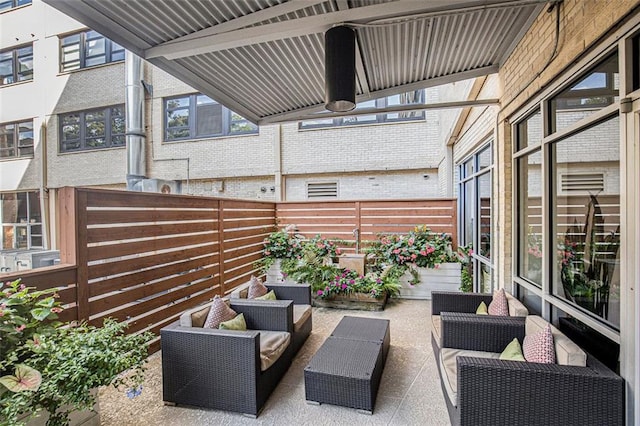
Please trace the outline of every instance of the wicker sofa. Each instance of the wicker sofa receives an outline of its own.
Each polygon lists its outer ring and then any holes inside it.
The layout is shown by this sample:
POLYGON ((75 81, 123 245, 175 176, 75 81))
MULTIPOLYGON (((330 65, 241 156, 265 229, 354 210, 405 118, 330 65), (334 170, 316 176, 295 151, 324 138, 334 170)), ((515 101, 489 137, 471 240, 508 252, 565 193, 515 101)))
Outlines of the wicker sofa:
MULTIPOLYGON (((488 306, 492 300, 492 294, 482 293, 439 292, 432 292, 432 345, 434 353, 437 357, 442 346, 441 317, 441 312, 453 312, 475 314, 479 305, 483 302, 488 306)), ((510 294, 506 292, 506 294, 510 317, 525 317, 529 313, 526 307, 518 300, 510 294)), ((475 316, 481 321, 489 316, 475 316)))
MULTIPOLYGON (((289 300, 293 301, 293 317, 294 329, 292 337, 292 344, 294 353, 297 353, 309 336, 312 330, 311 286, 306 284, 264 283, 269 291, 273 290, 278 300, 289 300)), ((230 299, 246 299, 250 283, 246 283, 235 288, 233 292, 229 295, 230 299)))
POLYGON ((289 300, 263 301, 249 301, 237 299, 229 301, 231 308, 239 313, 243 313, 247 324, 248 331, 236 331, 202 328, 211 304, 192 309, 184 313, 178 321, 161 330, 163 388, 163 400, 170 405, 181 404, 239 412, 251 416, 257 416, 275 387, 290 366, 295 353, 291 338, 293 332, 293 302, 289 300))
POLYGON ((478 426, 523 425, 624 425, 623 415, 624 385, 622 378, 583 351, 558 330, 552 326, 557 364, 541 364, 528 362, 500 360, 499 355, 512 339, 517 338, 521 341, 524 336, 542 329, 547 323, 540 317, 501 317, 493 316, 481 318, 474 314, 441 312, 443 342, 438 361, 442 387, 452 425, 478 426))

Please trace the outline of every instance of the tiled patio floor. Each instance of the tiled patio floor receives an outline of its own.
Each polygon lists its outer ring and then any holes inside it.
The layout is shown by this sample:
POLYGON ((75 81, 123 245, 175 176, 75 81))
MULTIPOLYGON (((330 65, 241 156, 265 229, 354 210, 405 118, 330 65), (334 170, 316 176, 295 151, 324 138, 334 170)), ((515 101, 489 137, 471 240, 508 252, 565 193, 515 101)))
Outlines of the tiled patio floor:
POLYGON ((384 312, 347 311, 322 308, 313 308, 313 332, 268 401, 257 420, 239 414, 213 410, 164 406, 162 400, 161 353, 154 354, 150 359, 142 396, 130 400, 122 393, 110 388, 100 390, 101 424, 106 426, 145 425, 177 425, 182 426, 266 424, 272 425, 450 425, 439 381, 430 341, 430 302, 417 300, 391 300, 384 312), (310 405, 305 402, 303 370, 312 356, 344 315, 384 318, 391 320, 391 346, 373 415, 362 414, 353 409, 328 405, 310 405))

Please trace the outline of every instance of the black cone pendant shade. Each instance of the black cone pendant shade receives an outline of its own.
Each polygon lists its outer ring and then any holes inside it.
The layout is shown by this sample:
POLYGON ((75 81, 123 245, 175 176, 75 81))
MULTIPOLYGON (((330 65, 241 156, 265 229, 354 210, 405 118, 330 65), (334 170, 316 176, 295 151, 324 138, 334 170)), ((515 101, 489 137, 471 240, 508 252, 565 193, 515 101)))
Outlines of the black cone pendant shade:
POLYGON ((340 26, 329 29, 325 34, 325 108, 330 111, 339 112, 349 111, 355 109, 356 84, 355 61, 355 31, 348 27, 340 26))

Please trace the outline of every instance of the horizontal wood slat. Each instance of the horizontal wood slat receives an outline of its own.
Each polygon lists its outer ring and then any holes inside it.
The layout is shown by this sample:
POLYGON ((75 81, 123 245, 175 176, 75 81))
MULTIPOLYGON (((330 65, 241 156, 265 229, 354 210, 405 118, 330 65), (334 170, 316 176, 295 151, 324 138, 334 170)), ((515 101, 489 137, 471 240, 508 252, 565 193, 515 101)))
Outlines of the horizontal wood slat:
POLYGON ((211 232, 217 229, 217 223, 211 222, 196 222, 192 223, 184 223, 156 225, 126 226, 103 228, 92 228, 87 230, 88 243, 94 243, 112 241, 137 239, 140 238, 152 238, 173 235, 192 233, 211 232))
POLYGON ((190 209, 206 209, 217 210, 218 206, 219 200, 209 198, 193 196, 171 195, 164 195, 153 193, 118 191, 105 190, 81 188, 74 189, 79 193, 87 193, 87 207, 122 207, 133 208, 137 207, 144 208, 174 208, 185 209, 185 205, 190 209))
POLYGON ((272 218, 275 222, 275 211, 271 209, 272 210, 230 210, 225 207, 224 214, 224 220, 233 219, 261 218, 272 218))
POLYGON ((91 210, 87 211, 87 220, 89 225, 93 225, 147 222, 188 221, 217 221, 217 210, 212 211, 210 210, 157 210, 145 209, 143 210, 91 210))
POLYGON ((239 267, 243 265, 251 265, 258 260, 262 258, 262 251, 256 251, 253 255, 245 257, 239 258, 232 258, 224 264, 225 269, 231 269, 239 267))
MULTIPOLYGON (((224 227, 225 231, 234 229, 243 228, 249 228, 274 225, 274 220, 270 218, 265 219, 260 219, 240 220, 236 220, 224 221, 224 227)), ((226 216, 226 210, 225 213, 226 216)))
POLYGON ((88 248, 88 260, 93 261, 107 259, 140 253, 144 253, 174 248, 178 248, 209 243, 216 243, 211 250, 217 251, 218 233, 212 233, 200 234, 177 237, 168 237, 149 240, 111 244, 96 246, 92 246, 88 248))

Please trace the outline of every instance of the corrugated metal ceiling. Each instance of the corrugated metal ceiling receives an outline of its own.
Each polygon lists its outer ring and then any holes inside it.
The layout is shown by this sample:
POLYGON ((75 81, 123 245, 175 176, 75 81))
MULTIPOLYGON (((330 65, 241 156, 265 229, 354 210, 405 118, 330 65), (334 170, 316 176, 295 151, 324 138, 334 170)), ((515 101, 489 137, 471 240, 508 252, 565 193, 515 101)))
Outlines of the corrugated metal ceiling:
POLYGON ((543 6, 543 0, 433 0, 426 2, 399 0, 207 0, 193 1, 171 0, 44 0, 49 4, 115 41, 253 121, 263 123, 298 119, 324 109, 324 31, 338 24, 352 25, 356 29, 360 55, 358 59, 359 100, 379 97, 495 72, 543 6))

